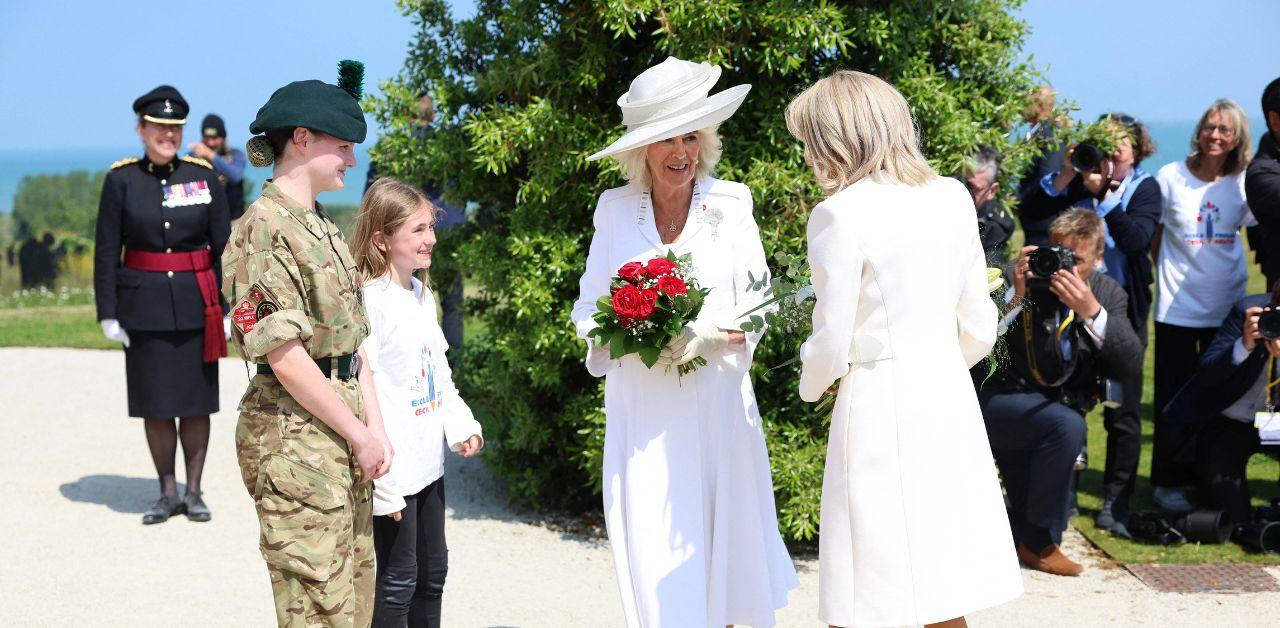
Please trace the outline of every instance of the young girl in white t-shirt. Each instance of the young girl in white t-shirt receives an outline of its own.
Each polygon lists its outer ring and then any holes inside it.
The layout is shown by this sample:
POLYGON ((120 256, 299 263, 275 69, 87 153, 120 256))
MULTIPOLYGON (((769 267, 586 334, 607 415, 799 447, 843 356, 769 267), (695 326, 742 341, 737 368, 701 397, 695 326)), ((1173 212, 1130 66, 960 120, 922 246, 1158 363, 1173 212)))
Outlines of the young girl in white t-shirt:
POLYGON ((373 514, 377 580, 373 626, 439 626, 447 560, 444 527, 443 445, 465 457, 474 456, 483 446, 481 427, 455 388, 445 354, 448 347, 437 319, 435 302, 425 280, 435 242, 434 227, 438 210, 420 189, 393 179, 381 179, 370 188, 360 206, 352 249, 364 280, 362 291, 371 331, 361 347, 370 365, 386 432, 396 454, 390 471, 374 482, 373 514))

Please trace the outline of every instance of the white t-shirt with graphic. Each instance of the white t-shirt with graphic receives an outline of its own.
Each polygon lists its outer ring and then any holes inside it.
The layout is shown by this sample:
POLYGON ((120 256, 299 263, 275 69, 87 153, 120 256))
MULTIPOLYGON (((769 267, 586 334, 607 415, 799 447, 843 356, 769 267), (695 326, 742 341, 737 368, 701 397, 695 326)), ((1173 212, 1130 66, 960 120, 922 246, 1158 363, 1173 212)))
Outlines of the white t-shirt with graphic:
POLYGON ((374 482, 373 515, 384 515, 404 509, 404 496, 415 494, 443 476, 444 444, 455 450, 471 436, 481 434, 481 427, 455 388, 446 358, 447 343, 438 322, 433 295, 416 278, 412 279, 412 291, 395 284, 385 276, 365 283, 362 288, 371 332, 362 345, 371 368, 379 406, 388 437, 395 451, 395 458, 388 473, 374 482))
POLYGON ((1161 190, 1163 206, 1163 232, 1158 257, 1156 322, 1195 328, 1218 327, 1234 303, 1245 295, 1247 279, 1246 261, 1240 228, 1257 224, 1247 205, 1244 189, 1244 172, 1222 177, 1217 182, 1204 182, 1191 173, 1183 160, 1162 166, 1156 177, 1161 190))

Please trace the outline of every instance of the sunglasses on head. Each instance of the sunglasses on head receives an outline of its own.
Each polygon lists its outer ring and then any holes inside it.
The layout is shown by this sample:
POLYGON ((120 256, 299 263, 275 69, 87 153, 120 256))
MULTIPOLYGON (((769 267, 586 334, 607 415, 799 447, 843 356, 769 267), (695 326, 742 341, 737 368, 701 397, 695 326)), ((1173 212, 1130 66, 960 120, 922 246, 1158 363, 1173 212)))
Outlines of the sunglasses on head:
POLYGON ((1131 128, 1137 125, 1138 121, 1132 116, 1125 114, 1104 114, 1097 119, 1100 121, 1111 120, 1115 121, 1127 127, 1131 128))

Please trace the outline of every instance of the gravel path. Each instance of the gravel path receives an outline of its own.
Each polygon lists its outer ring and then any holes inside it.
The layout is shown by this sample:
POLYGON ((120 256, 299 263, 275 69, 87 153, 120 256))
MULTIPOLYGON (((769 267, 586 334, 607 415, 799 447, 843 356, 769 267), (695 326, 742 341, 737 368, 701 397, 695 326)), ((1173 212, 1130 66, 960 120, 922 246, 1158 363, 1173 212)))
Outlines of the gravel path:
MULTIPOLYGON (((139 420, 125 418, 124 361, 117 352, 44 349, 0 349, 0 425, 8 435, 0 461, 0 529, 5 530, 0 573, 0 626, 267 626, 274 622, 269 584, 257 547, 258 530, 253 508, 240 482, 233 452, 234 408, 248 379, 239 361, 222 360, 222 413, 216 414, 205 476, 205 497, 215 515, 212 523, 196 524, 179 517, 165 524, 143 528, 139 515, 158 492, 139 420)), ((478 461, 452 457, 447 473, 450 514, 447 530, 452 554, 444 614, 449 626, 618 626, 620 614, 607 541, 550 530, 534 514, 515 511, 503 501, 501 487, 478 461)), ((1157 594, 1088 546, 1080 535, 1069 531, 1067 553, 1084 560, 1089 569, 1080 578, 1059 578, 1023 570, 1028 594, 1013 603, 970 616, 974 626, 1264 626, 1280 605, 1280 593, 1227 595, 1157 594)), ((779 616, 780 626, 817 626, 817 562, 811 558, 797 560, 801 584, 779 616)))

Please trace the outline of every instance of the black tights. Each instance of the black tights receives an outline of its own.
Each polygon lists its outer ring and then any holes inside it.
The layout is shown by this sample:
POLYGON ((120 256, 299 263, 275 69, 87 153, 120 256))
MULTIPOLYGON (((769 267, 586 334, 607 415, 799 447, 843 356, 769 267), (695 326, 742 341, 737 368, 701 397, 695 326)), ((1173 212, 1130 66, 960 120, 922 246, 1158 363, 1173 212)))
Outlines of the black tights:
POLYGON ((373 624, 376 628, 404 627, 423 628, 440 628, 442 597, 448 566, 448 557, 444 534, 445 506, 444 482, 442 477, 415 495, 405 496, 406 505, 398 523, 387 516, 374 516, 374 534, 377 578, 373 624))
POLYGON ((186 470, 187 492, 200 492, 201 477, 206 455, 210 431, 210 420, 207 416, 183 417, 176 423, 173 418, 143 420, 149 449, 158 475, 162 493, 168 496, 178 496, 175 474, 175 457, 179 436, 182 444, 186 470))

